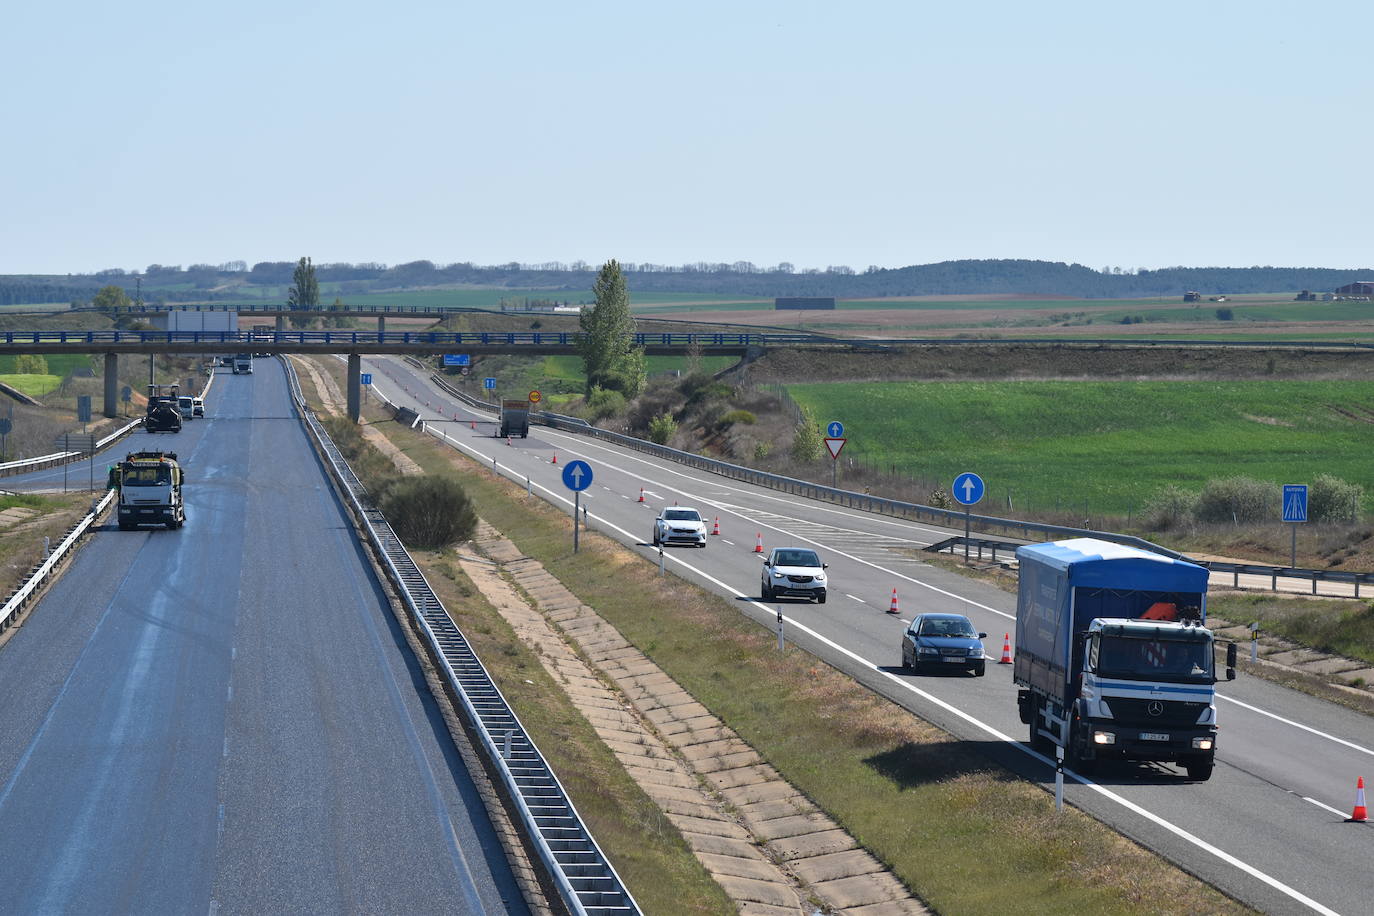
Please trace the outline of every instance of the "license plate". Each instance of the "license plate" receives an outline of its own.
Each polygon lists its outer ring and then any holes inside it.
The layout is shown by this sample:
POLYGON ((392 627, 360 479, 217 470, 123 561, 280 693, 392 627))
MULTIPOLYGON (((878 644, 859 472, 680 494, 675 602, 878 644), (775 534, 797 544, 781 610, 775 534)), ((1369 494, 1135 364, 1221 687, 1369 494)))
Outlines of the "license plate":
POLYGON ((1140 733, 1140 740, 1155 741, 1161 741, 1166 742, 1170 740, 1170 735, 1162 733, 1140 733))
POLYGON ((960 663, 964 663, 967 659, 963 657, 952 656, 948 656, 943 659, 945 662, 960 663))

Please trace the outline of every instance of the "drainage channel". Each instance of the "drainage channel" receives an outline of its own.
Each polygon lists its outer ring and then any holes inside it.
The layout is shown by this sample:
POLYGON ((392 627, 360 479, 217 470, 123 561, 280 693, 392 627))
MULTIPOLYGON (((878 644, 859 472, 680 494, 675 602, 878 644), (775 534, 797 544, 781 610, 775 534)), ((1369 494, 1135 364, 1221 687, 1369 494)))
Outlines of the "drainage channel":
POLYGON ((582 821, 558 779, 459 630, 383 515, 369 503, 366 491, 303 398, 297 377, 289 362, 285 360, 292 393, 302 416, 323 450, 380 553, 401 596, 442 663, 443 672, 481 739, 480 745, 506 785, 525 828, 569 912, 591 916, 637 916, 641 911, 582 821))

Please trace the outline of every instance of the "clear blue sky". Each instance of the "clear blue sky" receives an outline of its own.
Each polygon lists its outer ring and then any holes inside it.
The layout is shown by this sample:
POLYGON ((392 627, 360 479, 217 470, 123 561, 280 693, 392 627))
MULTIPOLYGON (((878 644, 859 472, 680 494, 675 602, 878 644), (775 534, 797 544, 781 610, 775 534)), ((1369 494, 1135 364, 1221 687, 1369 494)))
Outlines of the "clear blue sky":
POLYGON ((236 260, 519 262, 738 262, 895 267, 958 258, 1030 258, 1129 268, 1181 265, 1372 266, 1370 200, 1374 8, 1369 2, 963 2, 559 3, 377 2, 77 2, 9 4, 0 67, 0 104, 8 128, 0 152, 0 273, 57 273, 236 260))

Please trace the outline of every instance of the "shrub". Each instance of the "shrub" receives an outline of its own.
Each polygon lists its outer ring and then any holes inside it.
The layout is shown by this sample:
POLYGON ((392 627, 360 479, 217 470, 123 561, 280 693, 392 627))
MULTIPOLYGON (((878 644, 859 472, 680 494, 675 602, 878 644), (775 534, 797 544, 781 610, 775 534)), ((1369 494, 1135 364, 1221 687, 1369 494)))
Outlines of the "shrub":
POLYGON ((1278 489, 1274 484, 1245 477, 1234 477, 1207 481, 1198 499, 1196 514, 1198 520, 1206 522, 1226 522, 1245 523, 1270 521, 1279 517, 1279 507, 1278 489))
POLYGON ((649 423, 648 432, 650 440, 658 444, 666 444, 677 431, 678 425, 671 415, 665 412, 654 417, 649 423))
POLYGON ((1199 499, 1199 495, 1176 485, 1169 485, 1152 496, 1143 509, 1141 516, 1142 524, 1151 530, 1163 531, 1183 527, 1192 522, 1196 513, 1199 499))
POLYGON ((1218 321, 1229 321, 1233 320, 1233 312, 1231 308, 1226 307, 1216 309, 1215 314, 1218 321))
POLYGON ((1309 488, 1308 499, 1308 516, 1312 522, 1358 522, 1364 494, 1362 486, 1347 482, 1328 474, 1316 475, 1309 488))
POLYGON ((760 461, 767 459, 770 455, 772 450, 770 442, 764 441, 759 441, 754 445, 753 452, 754 459, 760 461))
POLYGON ((593 421, 601 420, 622 413, 625 409, 627 401, 624 395, 618 391, 594 386, 587 400, 587 408, 593 421))
POLYGON ((802 406, 800 410, 801 416, 796 426, 791 451, 792 459, 801 462, 813 462, 820 459, 823 446, 820 430, 808 407, 802 406))
POLYGON ((470 539, 475 531, 477 518, 470 499, 459 482, 451 477, 426 475, 394 479, 384 488, 378 500, 378 507, 404 542, 414 548, 436 549, 470 539))
POLYGON ((757 423, 757 417, 753 412, 741 409, 737 409, 724 414, 718 422, 723 426, 727 426, 739 423, 751 425, 757 423))

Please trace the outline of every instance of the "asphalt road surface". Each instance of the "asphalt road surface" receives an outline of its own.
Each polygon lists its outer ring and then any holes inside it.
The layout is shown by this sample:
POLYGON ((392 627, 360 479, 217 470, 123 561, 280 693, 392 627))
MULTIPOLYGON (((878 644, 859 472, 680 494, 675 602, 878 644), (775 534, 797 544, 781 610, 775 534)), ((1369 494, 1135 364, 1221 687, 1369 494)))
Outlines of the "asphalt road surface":
MULTIPOLYGON (((252 376, 219 375, 209 394, 206 418, 189 421, 179 435, 137 433, 97 459, 97 487, 113 457, 141 448, 172 448, 185 466, 188 520, 184 529, 121 532, 109 521, 0 653, 0 911, 19 913, 459 913, 527 912, 486 815, 410 653, 290 404, 283 371, 276 360, 258 360, 252 376)), ((61 470, 8 479, 7 486, 61 487, 61 470)), ((67 478, 87 484, 85 465, 72 465, 67 478)))
MULTIPOLYGON (((658 554, 650 545, 653 518, 664 505, 694 506, 722 531, 704 550, 673 546, 663 552, 665 568, 736 601, 739 611, 770 627, 781 608, 788 638, 967 742, 970 748, 1051 786, 1052 764, 1029 750, 1017 711, 1010 667, 997 665, 1004 634, 1013 630, 1015 596, 922 563, 918 549, 957 532, 824 504, 696 471, 583 437, 534 425, 528 439, 495 439, 492 415, 468 411, 427 382, 427 374, 398 359, 367 359, 377 392, 414 408, 459 449, 529 485, 533 491, 569 511, 573 500, 560 475, 567 460, 584 459, 591 465, 595 480, 581 498, 591 527, 640 550, 656 562, 658 554), (919 676, 899 669, 901 629, 923 610, 966 613, 987 636, 988 676, 919 676), (762 603, 757 539, 767 548, 789 545, 814 546, 830 565, 830 595, 824 607, 796 600, 762 603), (900 614, 887 614, 894 587, 900 614)), ((1068 800, 1248 904, 1269 913, 1369 913, 1369 872, 1374 856, 1374 833, 1368 825, 1344 823, 1353 806, 1357 777, 1374 775, 1374 719, 1243 674, 1236 682, 1218 684, 1220 732, 1216 770, 1210 782, 1190 783, 1180 769, 1162 764, 1104 764, 1091 780, 1069 774, 1068 800)), ((850 438, 882 433, 850 428, 850 438)))

